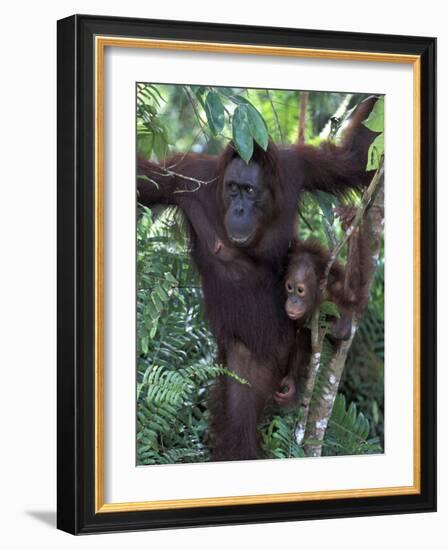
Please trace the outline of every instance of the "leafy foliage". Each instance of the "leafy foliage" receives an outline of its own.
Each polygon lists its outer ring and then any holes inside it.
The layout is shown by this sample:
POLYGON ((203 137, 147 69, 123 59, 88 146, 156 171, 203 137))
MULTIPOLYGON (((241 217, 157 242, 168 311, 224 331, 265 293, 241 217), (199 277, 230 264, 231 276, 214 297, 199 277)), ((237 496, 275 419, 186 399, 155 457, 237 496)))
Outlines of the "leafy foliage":
POLYGON ((368 154, 367 170, 375 170, 378 168, 381 159, 384 154, 384 96, 379 98, 366 121, 364 121, 364 125, 371 130, 379 133, 371 145, 368 154))
POLYGON ((378 438, 368 438, 370 430, 370 423, 362 412, 358 412, 356 405, 352 402, 347 408, 345 396, 339 394, 336 399, 325 436, 323 448, 323 456, 347 455, 381 453, 382 449, 378 438))
POLYGON ((166 129, 159 116, 159 109, 164 100, 155 86, 138 84, 137 87, 137 131, 138 135, 137 146, 137 152, 148 159, 153 153, 159 161, 164 158, 167 152, 169 143, 166 129))
POLYGON ((297 412, 292 412, 285 414, 277 414, 270 418, 261 429, 261 442, 263 450, 268 458, 301 458, 305 456, 302 446, 298 445, 296 441, 295 434, 296 426, 299 420, 297 412))

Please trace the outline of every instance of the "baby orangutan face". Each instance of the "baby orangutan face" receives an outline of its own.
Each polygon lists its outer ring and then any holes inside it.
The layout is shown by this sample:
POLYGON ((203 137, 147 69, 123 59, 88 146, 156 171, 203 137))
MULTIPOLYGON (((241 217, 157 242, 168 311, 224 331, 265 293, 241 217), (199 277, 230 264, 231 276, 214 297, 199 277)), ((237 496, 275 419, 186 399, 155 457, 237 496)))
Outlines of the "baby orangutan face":
POLYGON ((313 311, 318 301, 318 278, 313 265, 305 259, 298 264, 293 265, 289 269, 285 284, 287 295, 285 307, 286 312, 289 318, 295 320, 305 320, 313 311))

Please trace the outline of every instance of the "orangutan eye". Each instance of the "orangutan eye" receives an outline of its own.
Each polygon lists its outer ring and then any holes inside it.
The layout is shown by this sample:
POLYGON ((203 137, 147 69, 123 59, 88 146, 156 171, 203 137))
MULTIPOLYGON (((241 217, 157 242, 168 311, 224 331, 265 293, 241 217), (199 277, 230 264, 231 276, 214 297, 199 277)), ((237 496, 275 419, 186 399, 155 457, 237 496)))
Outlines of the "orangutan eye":
POLYGON ((298 285, 297 288, 297 293, 300 297, 301 296, 305 295, 306 290, 304 285, 298 285))
POLYGON ((230 184, 229 182, 228 188, 231 194, 233 195, 237 193, 238 191, 238 185, 236 183, 232 182, 230 184))
POLYGON ((286 288, 288 293, 292 293, 293 292, 293 288, 292 284, 288 281, 286 284, 286 288))
POLYGON ((254 187, 250 185, 246 185, 245 190, 248 195, 253 195, 255 190, 254 191, 254 187))

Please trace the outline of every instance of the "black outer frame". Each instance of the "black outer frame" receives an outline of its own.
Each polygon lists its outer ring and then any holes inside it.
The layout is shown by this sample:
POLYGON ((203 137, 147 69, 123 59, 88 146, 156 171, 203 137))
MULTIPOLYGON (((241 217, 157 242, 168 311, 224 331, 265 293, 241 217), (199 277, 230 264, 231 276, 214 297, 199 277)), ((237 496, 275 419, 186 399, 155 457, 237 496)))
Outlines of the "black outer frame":
POLYGON ((254 523, 436 511, 436 177, 436 38, 214 24, 78 15, 58 21, 58 128, 58 293, 57 460, 57 527, 73 534, 199 526, 254 523), (421 59, 421 394, 421 493, 417 495, 353 498, 319 501, 258 504, 165 510, 101 513, 94 513, 94 434, 94 119, 94 35, 199 41, 420 55, 421 59))

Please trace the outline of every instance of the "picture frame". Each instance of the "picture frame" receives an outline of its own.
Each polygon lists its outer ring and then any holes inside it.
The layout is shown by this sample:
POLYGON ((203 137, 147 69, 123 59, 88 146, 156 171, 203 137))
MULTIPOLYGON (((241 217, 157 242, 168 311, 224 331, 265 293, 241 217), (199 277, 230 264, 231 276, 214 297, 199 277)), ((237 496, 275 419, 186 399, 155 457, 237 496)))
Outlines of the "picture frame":
POLYGON ((434 38, 308 30, 76 15, 58 21, 58 352, 57 413, 58 417, 57 528, 74 534, 347 517, 436 511, 436 506, 436 102, 436 42, 434 38), (105 478, 104 333, 105 297, 103 282, 105 275, 104 250, 107 245, 104 228, 105 196, 104 142, 107 111, 104 104, 106 78, 105 52, 108 48, 238 55, 256 59, 260 56, 269 56, 273 64, 287 58, 385 64, 412 66, 413 130, 413 337, 413 410, 412 427, 413 449, 413 483, 406 486, 310 491, 204 498, 153 500, 150 492, 142 502, 107 502, 105 498, 105 478))

